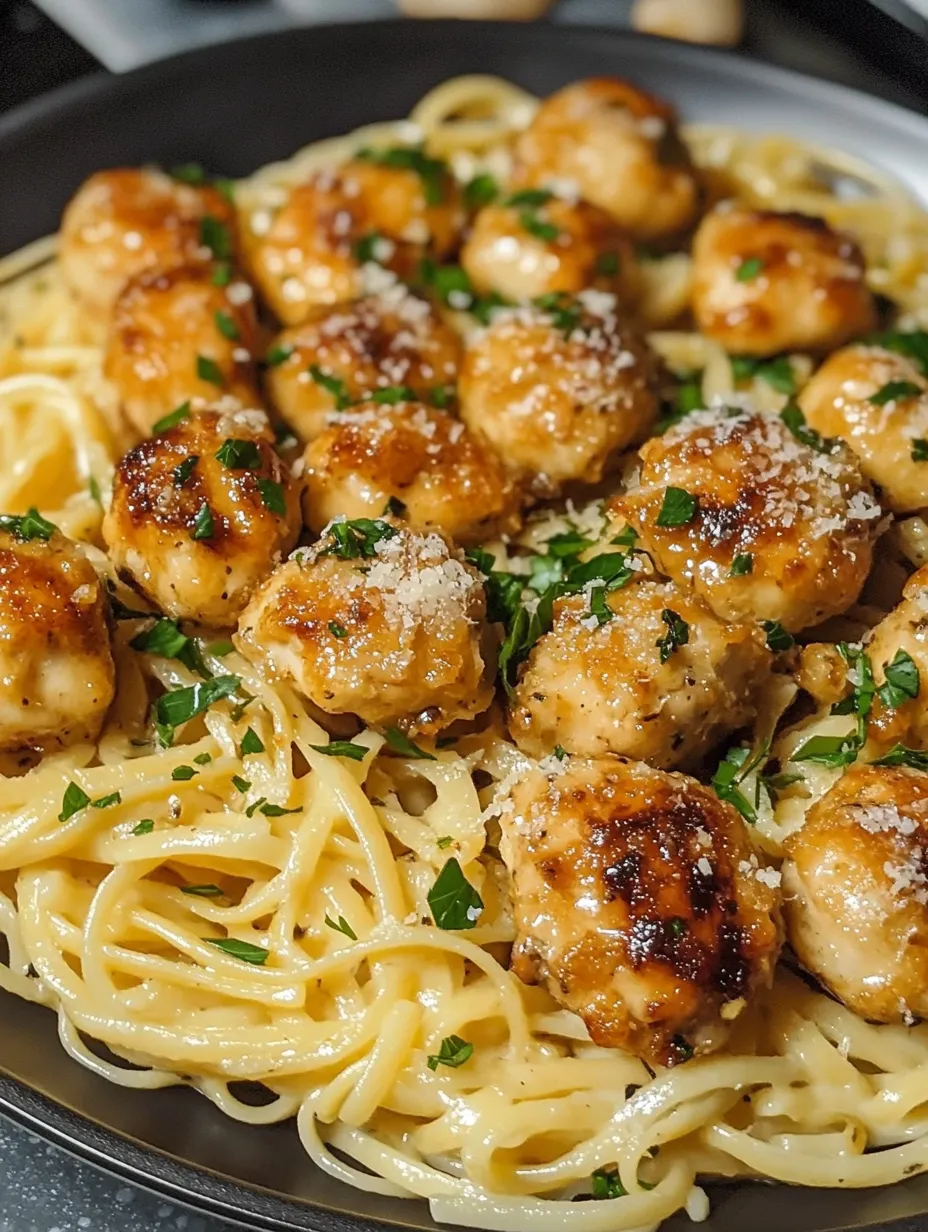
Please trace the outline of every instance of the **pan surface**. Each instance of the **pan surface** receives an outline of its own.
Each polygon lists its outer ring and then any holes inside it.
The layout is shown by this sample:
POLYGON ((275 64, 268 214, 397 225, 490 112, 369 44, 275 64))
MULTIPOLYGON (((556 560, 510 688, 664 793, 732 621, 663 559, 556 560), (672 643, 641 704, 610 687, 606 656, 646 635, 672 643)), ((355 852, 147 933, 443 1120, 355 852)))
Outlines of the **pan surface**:
MULTIPOLYGON (((81 81, 0 118, 0 255, 56 229, 62 208, 79 183, 95 170, 119 164, 201 162, 215 172, 240 176, 307 143, 376 120, 403 116, 427 90, 445 78, 468 72, 498 73, 541 95, 582 76, 620 74, 672 100, 686 120, 784 132, 861 156, 905 181, 928 203, 928 120, 865 95, 731 55, 614 31, 564 27, 407 21, 296 30, 201 50, 115 78, 100 76, 81 81)), ((419 1229, 435 1228, 424 1203, 386 1199, 345 1187, 312 1168, 291 1125, 252 1127, 230 1121, 190 1090, 131 1091, 115 1087, 71 1061, 59 1046, 52 1014, 0 992, 0 1110, 57 1144, 131 1181, 203 1211, 264 1228, 348 1232, 373 1232, 384 1224, 419 1229)), ((758 1185, 716 1186, 706 1232, 832 1232, 928 1214, 928 1175, 889 1189, 856 1191, 808 1190, 758 1185)), ((682 1215, 665 1226, 678 1232, 693 1225, 682 1215)))

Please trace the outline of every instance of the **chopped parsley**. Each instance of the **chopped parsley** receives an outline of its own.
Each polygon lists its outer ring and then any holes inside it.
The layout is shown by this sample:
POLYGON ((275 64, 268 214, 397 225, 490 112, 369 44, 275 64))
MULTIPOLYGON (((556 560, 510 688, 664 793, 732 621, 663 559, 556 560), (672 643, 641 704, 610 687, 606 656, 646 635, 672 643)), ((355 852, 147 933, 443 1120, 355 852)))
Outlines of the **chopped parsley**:
POLYGON ((685 645, 689 642, 689 626, 677 613, 669 609, 664 609, 661 614, 661 619, 668 627, 668 631, 665 636, 658 640, 656 644, 660 651, 660 663, 665 663, 678 647, 685 645))
POLYGON ((342 639, 347 636, 347 630, 344 625, 334 620, 330 620, 327 626, 330 633, 338 639, 342 639))
POLYGON ((77 784, 72 781, 68 785, 64 793, 61 810, 57 817, 60 822, 66 821, 76 813, 89 806, 91 802, 90 798, 77 784))
POLYGON ((520 224, 525 231, 535 238, 547 243, 553 243, 561 236, 561 230, 556 225, 541 218, 537 212, 526 210, 520 212, 519 218, 520 224))
POLYGON ((227 438, 214 456, 226 468, 234 470, 254 470, 261 466, 261 454, 255 441, 232 438, 227 438))
POLYGON ((854 762, 867 739, 868 724, 877 690, 869 656, 861 650, 842 642, 837 644, 837 648, 850 667, 856 671, 851 695, 831 707, 831 714, 857 714, 856 731, 844 736, 813 736, 792 753, 791 761, 808 761, 834 768, 850 765, 854 762))
POLYGON ((427 1057, 427 1067, 435 1072, 440 1064, 453 1068, 458 1068, 472 1057, 474 1050, 474 1045, 455 1034, 442 1039, 438 1053, 427 1057))
POLYGON ((152 428, 153 435, 159 435, 178 425, 189 418, 191 413, 191 405, 188 400, 155 422, 152 428))
POLYGON ((47 542, 59 528, 42 516, 33 505, 24 515, 12 515, 8 514, 0 515, 0 529, 5 530, 21 541, 41 540, 47 542))
POLYGON ((154 821, 151 819, 143 819, 134 826, 131 833, 135 836, 139 836, 151 833, 154 829, 154 821))
POLYGON ((199 772, 189 765, 179 765, 173 769, 171 777, 173 781, 189 781, 199 772))
POLYGON ((427 899, 435 924, 443 930, 466 930, 473 929, 483 908, 483 902, 477 891, 465 878, 459 862, 452 856, 445 864, 427 895, 427 899))
POLYGON ((672 528, 687 524, 693 520, 698 510, 698 498, 685 490, 674 486, 669 486, 665 492, 661 506, 656 519, 656 526, 664 528, 672 528))
POLYGON ((758 277, 765 267, 765 263, 764 259, 756 256, 743 259, 736 268, 735 273, 736 280, 740 282, 748 282, 753 280, 758 277))
POLYGON ((91 497, 98 506, 102 509, 103 505, 101 488, 99 482, 95 476, 91 475, 88 481, 88 490, 91 497))
POLYGON ((171 747, 176 729, 204 711, 216 702, 234 694, 240 685, 239 677, 232 675, 223 675, 166 693, 157 699, 153 707, 153 716, 158 741, 162 747, 171 747))
POLYGON ((582 310, 579 301, 566 292, 551 292, 535 298, 532 303, 549 316, 554 327, 569 335, 580 327, 582 316, 582 310))
POLYGON ((899 649, 891 662, 883 665, 885 683, 877 688, 877 694, 885 707, 895 709, 919 695, 920 679, 918 667, 910 655, 904 649, 899 649))
POLYGON ((924 391, 919 386, 908 380, 896 380, 885 384, 867 399, 872 405, 883 406, 891 402, 918 396, 924 391))
POLYGON ((355 159, 390 167, 413 171, 419 176, 422 183, 426 204, 430 206, 441 204, 444 199, 444 182, 448 174, 448 167, 445 161, 428 156, 420 146, 404 147, 403 146, 384 149, 363 148, 354 155, 355 159))
POLYGON ((265 508, 270 512, 281 517, 286 516, 287 509, 283 486, 280 482, 266 478, 258 477, 256 482, 260 497, 265 508))
POLYGON ((231 781, 236 790, 241 794, 246 794, 250 789, 252 785, 251 781, 245 779, 241 776, 237 775, 233 775, 231 781))
POLYGON ((335 409, 340 410, 345 409, 353 403, 345 381, 324 371, 318 365, 314 364, 309 367, 308 372, 313 381, 332 395, 335 400, 335 409))
POLYGON ((239 331, 234 319, 229 312, 219 310, 214 313, 214 319, 218 330, 223 337, 230 341, 239 341, 240 337, 239 331))
POLYGON ((922 438, 913 438, 911 444, 910 456, 912 461, 919 462, 928 461, 928 439, 922 438))
POLYGON ((310 745, 309 747, 318 753, 328 756, 346 757, 351 760, 361 762, 370 751, 367 747, 350 741, 340 740, 334 740, 325 745, 310 745))
POLYGON ((225 385, 225 379, 217 362, 211 358, 198 354, 196 358, 196 373, 198 378, 221 388, 225 385))
POLYGON ((451 836, 443 836, 436 839, 436 846, 441 850, 445 850, 452 844, 453 840, 451 836))
POLYGON ((729 576, 736 577, 752 574, 754 561, 753 554, 749 553, 740 553, 735 555, 732 561, 729 572, 729 576))
POLYGON ((202 245, 210 250, 211 254, 217 261, 226 262, 232 257, 232 243, 229 230, 225 223, 211 215, 204 215, 200 220, 200 240, 202 245))
POLYGON ((349 923, 345 920, 344 916, 339 915, 337 921, 332 920, 327 913, 324 918, 325 925, 333 930, 341 933, 353 941, 358 941, 357 935, 349 923))
POLYGON ((211 675, 204 663, 196 642, 182 632, 176 622, 167 618, 159 618, 153 626, 135 636, 130 643, 131 647, 142 652, 166 658, 177 659, 191 670, 205 678, 211 675))
POLYGON ((224 892, 221 887, 213 883, 207 884, 187 885, 181 886, 181 892, 190 896, 208 898, 224 896, 224 892))
POLYGON ((262 740, 253 729, 249 727, 242 738, 240 747, 242 755, 246 755, 259 754, 265 751, 265 746, 262 740))
POLYGON ((500 187, 495 177, 488 173, 483 173, 477 175, 470 180, 464 188, 463 193, 464 202, 469 210, 478 210, 494 202, 500 194, 500 187))
POLYGON ((121 803, 121 792, 118 790, 107 795, 91 801, 91 807, 98 809, 104 809, 121 803))
POLYGON ((233 938, 222 938, 218 939, 203 938, 210 944, 229 956, 254 965, 263 965, 268 957, 268 950, 250 943, 233 938))
POLYGON ((388 727, 384 732, 387 745, 394 751, 410 758, 422 760, 436 760, 435 755, 423 749, 412 741, 399 729, 395 727, 388 727))
POLYGON ((886 754, 871 763, 875 765, 888 766, 903 766, 928 772, 928 752, 912 749, 904 745, 896 743, 886 754))
POLYGON ((411 387, 404 385, 396 385, 398 386, 381 387, 371 393, 370 400, 375 403, 385 405, 394 405, 404 402, 417 400, 417 395, 411 387))
POLYGON ((716 771, 711 781, 711 786, 719 798, 733 805, 745 820, 752 825, 756 823, 758 800, 756 794, 753 804, 740 787, 749 774, 765 762, 769 755, 769 741, 752 757, 750 748, 738 747, 729 749, 716 771))
POLYGON ((265 356, 265 364, 269 367, 275 367, 279 366, 288 360, 294 352, 294 347, 290 344, 277 344, 272 345, 265 356))
POLYGON ((834 453, 840 446, 840 442, 835 438, 825 438, 817 431, 807 426, 804 414, 796 402, 791 401, 780 411, 780 418, 795 438, 799 441, 817 452, 825 454, 834 453))
POLYGON ((360 559, 373 559, 376 555, 376 545, 382 541, 394 538, 398 533, 395 527, 384 521, 361 518, 332 523, 327 532, 329 544, 319 555, 334 555, 343 560, 360 559))
POLYGON ((764 620, 760 623, 766 635, 766 642, 768 649, 775 653, 783 652, 790 649, 795 644, 795 640, 789 632, 785 630, 780 622, 773 620, 764 620))
POLYGON ((780 356, 766 361, 747 356, 732 356, 730 360, 733 375, 736 381, 750 380, 757 378, 763 380, 778 392, 788 396, 795 395, 797 391, 796 376, 791 362, 787 356, 780 356))
POLYGON ((172 482, 174 487, 182 488, 190 478, 199 461, 199 455, 190 455, 173 469, 172 474, 172 482))
POLYGON ((596 275, 609 277, 617 275, 620 269, 620 259, 618 254, 614 252, 606 252, 599 255, 596 260, 594 267, 594 271, 596 275))
POLYGON ((196 540, 207 540, 213 538, 215 531, 215 525, 212 511, 207 501, 203 500, 197 512, 191 532, 191 539, 196 540))

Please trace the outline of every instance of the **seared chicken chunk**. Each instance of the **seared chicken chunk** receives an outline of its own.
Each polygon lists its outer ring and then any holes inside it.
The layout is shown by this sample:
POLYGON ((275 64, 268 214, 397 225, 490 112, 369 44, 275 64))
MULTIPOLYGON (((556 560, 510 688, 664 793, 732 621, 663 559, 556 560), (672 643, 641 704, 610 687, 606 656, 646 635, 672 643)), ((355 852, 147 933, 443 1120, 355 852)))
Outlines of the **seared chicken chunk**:
POLYGON ((801 391, 800 403, 810 425, 826 435, 842 437, 859 457, 862 471, 881 488, 888 507, 899 514, 928 507, 928 444, 928 381, 917 362, 879 346, 856 345, 831 355, 801 391))
POLYGON ((436 533, 422 535, 385 520, 335 521, 312 549, 301 549, 271 576, 242 615, 236 640, 243 654, 276 675, 293 681, 298 689, 321 710, 333 714, 354 714, 367 724, 399 725, 406 730, 434 730, 484 711, 492 699, 493 658, 485 620, 485 599, 481 576, 436 533))
POLYGON ((914 1016, 928 1018, 928 774, 902 767, 853 765, 809 811, 803 826, 786 841, 788 858, 782 868, 786 920, 790 944, 803 965, 855 1013, 875 1022, 911 1022, 914 1016))
POLYGON ((519 782, 501 816, 503 857, 512 875, 518 938, 512 966, 525 981, 543 981, 557 1001, 581 1016, 597 1045, 626 1049, 656 1064, 672 1064, 718 1048, 755 990, 771 983, 781 939, 778 873, 759 864, 737 811, 695 780, 615 757, 548 759, 519 782))
POLYGON ((31 514, 20 517, 5 515, 0 520, 0 750, 14 750, 27 747, 47 749, 98 736, 115 690, 115 672, 110 646, 106 598, 96 572, 80 548, 47 523, 31 514))
POLYGON ((661 436, 652 438, 642 447, 639 484, 615 504, 636 529, 661 570, 682 587, 694 589, 722 620, 750 619, 778 620, 789 630, 799 630, 845 611, 857 598, 870 570, 881 510, 851 451, 839 442, 804 444, 778 415, 721 407, 692 413, 661 436))
POLYGON ((268 387, 273 403, 304 443, 316 438, 333 419, 335 411, 372 397, 393 398, 397 393, 437 404, 449 400, 457 379, 461 342, 427 301, 412 294, 398 282, 380 293, 316 312, 303 325, 282 331, 269 352, 268 387))
POLYGON ((380 516, 389 502, 400 502, 409 525, 418 530, 440 529, 457 541, 472 543, 518 528, 519 494, 501 463, 485 442, 448 414, 410 401, 391 406, 364 403, 344 414, 308 446, 305 453, 304 519, 316 532, 339 515, 351 518, 380 516))
POLYGON ((611 752, 667 768, 692 766, 724 734, 739 728, 753 717, 758 689, 771 664, 761 630, 754 624, 722 624, 699 600, 653 578, 639 576, 617 589, 563 597, 555 601, 553 627, 534 645, 512 699, 508 730, 524 752, 540 757, 558 745, 572 753, 591 757, 611 752))
POLYGON ((223 394, 239 399, 244 405, 254 405, 257 399, 254 357, 257 328, 250 286, 239 280, 217 288, 206 267, 175 266, 169 270, 149 271, 130 280, 115 303, 103 371, 116 390, 123 412, 140 435, 148 435, 157 421, 187 401, 198 409, 223 394))
POLYGON ((864 649, 870 660, 877 685, 883 685, 887 678, 887 666, 896 662, 897 666, 889 674, 899 680, 899 660, 904 663, 901 679, 904 690, 881 690, 875 698, 870 724, 870 737, 887 746, 898 743, 921 749, 928 745, 928 566, 924 566, 909 578, 904 589, 902 601, 877 624, 865 642, 864 649))
POLYGON ((874 300, 866 285, 864 259, 858 246, 849 236, 833 231, 824 220, 801 215, 759 211, 724 203, 702 220, 693 243, 693 307, 699 330, 734 354, 765 355, 793 349, 818 351, 831 349, 874 327, 876 320, 874 300))
POLYGON ((632 298, 636 279, 636 260, 633 244, 606 213, 583 202, 571 203, 545 190, 529 189, 514 194, 501 204, 486 206, 475 218, 472 229, 461 253, 461 263, 477 291, 483 294, 494 292, 511 301, 522 301, 555 292, 575 293, 590 287, 616 292, 624 302, 632 298))
POLYGON ((191 186, 153 169, 120 169, 96 173, 83 184, 63 213, 59 254, 65 279, 91 311, 107 313, 127 280, 147 270, 207 261, 228 248, 231 256, 231 208, 221 194, 212 186, 191 186))
POLYGON ((273 437, 263 412, 237 409, 233 403, 231 409, 219 408, 190 413, 158 436, 145 440, 124 456, 115 470, 112 504, 103 521, 103 535, 116 567, 169 616, 215 627, 232 625, 256 588, 295 543, 300 526, 298 489, 274 449, 273 437))
POLYGON ((675 113, 668 104, 623 81, 607 77, 574 83, 552 95, 541 105, 533 121, 515 144, 517 182, 542 187, 553 182, 568 182, 585 199, 603 210, 638 239, 656 239, 684 230, 692 221, 700 199, 699 183, 686 148, 678 135, 675 113))
POLYGON ((266 301, 283 324, 294 325, 306 320, 314 306, 333 304, 358 297, 363 292, 362 265, 372 261, 408 278, 417 273, 419 261, 427 254, 439 259, 452 250, 465 220, 459 190, 442 163, 405 151, 421 170, 380 160, 403 159, 396 151, 371 151, 369 159, 359 157, 336 169, 317 171, 306 183, 295 188, 276 216, 265 210, 254 211, 240 220, 248 265, 266 301))
POLYGON ((617 316, 615 297, 605 292, 585 291, 544 307, 536 305, 498 312, 489 328, 479 331, 466 350, 460 380, 461 416, 470 428, 486 437, 508 468, 541 496, 556 494, 567 481, 597 482, 618 452, 645 438, 658 412, 654 383, 655 362, 644 340, 617 316))

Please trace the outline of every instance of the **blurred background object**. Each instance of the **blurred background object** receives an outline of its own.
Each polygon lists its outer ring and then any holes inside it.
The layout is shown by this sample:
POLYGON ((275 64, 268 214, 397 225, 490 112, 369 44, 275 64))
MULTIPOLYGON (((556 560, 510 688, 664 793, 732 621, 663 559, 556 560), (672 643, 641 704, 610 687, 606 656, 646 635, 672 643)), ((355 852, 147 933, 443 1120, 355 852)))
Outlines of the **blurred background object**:
POLYGON ((403 13, 409 16, 427 18, 490 19, 503 20, 529 20, 542 16, 551 5, 552 0, 397 0, 398 6, 403 13))
POLYGON ((633 28, 643 32, 695 43, 729 46, 737 45, 741 40, 744 24, 742 0, 636 0, 630 17, 633 28))

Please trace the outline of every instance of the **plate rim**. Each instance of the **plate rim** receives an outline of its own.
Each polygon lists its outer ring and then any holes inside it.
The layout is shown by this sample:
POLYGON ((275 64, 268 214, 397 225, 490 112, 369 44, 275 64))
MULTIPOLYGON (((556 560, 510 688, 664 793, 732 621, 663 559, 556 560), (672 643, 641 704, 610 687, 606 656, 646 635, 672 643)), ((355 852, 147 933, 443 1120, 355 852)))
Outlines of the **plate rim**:
MULTIPOLYGON (((654 48, 665 63, 703 64, 709 73, 716 68, 735 89, 799 90, 810 103, 820 100, 843 109, 850 124, 858 114, 904 131, 928 150, 928 115, 845 84, 757 59, 738 49, 710 48, 603 25, 405 19, 399 18, 366 22, 330 22, 258 34, 173 54, 123 73, 94 72, 26 101, 0 116, 0 162, 7 148, 34 137, 68 111, 107 97, 114 103, 208 64, 214 72, 227 60, 234 61, 283 40, 324 38, 363 41, 376 31, 387 37, 413 37, 423 27, 452 39, 463 30, 494 40, 518 39, 543 43, 559 38, 610 44, 618 56, 639 45, 654 48)), ((99 1170, 174 1203, 242 1227, 261 1228, 273 1232, 378 1232, 405 1226, 388 1217, 374 1220, 326 1205, 295 1200, 249 1182, 227 1178, 205 1166, 190 1163, 99 1122, 51 1098, 5 1071, 0 1057, 0 1116, 99 1170)), ((850 1232, 884 1232, 928 1215, 928 1201, 922 1211, 891 1220, 841 1225, 850 1232)))

